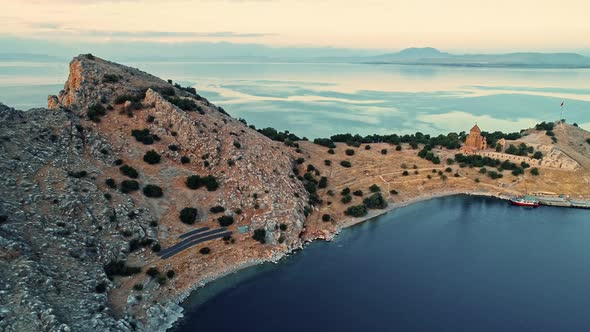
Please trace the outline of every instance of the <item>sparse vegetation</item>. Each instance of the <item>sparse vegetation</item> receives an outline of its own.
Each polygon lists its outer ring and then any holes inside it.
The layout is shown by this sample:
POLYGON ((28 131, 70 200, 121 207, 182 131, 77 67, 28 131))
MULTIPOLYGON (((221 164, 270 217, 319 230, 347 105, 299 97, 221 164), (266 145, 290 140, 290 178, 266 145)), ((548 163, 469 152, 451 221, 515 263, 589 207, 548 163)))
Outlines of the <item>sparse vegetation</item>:
POLYGON ((210 208, 210 210, 211 213, 220 213, 225 211, 225 208, 223 206, 217 205, 210 208))
POLYGON ((135 179, 137 178, 139 174, 138 174, 137 170, 132 167, 127 165, 124 165, 120 167, 120 170, 122 174, 129 177, 133 179, 135 179))
POLYGON ((156 164, 160 162, 161 158, 161 156, 154 150, 150 150, 146 152, 143 158, 143 160, 149 164, 156 164))
POLYGON ((211 251, 209 247, 204 247, 200 249, 199 252, 203 255, 208 255, 211 251))
POLYGON ((266 230, 262 228, 254 230, 253 239, 261 243, 261 244, 265 244, 266 242, 266 230))
POLYGON ((226 227, 232 225, 234 222, 234 217, 225 215, 218 218, 217 217, 218 222, 221 227, 226 227))
POLYGON ((101 121, 101 117, 105 115, 106 115, 106 109, 100 104, 94 104, 90 106, 89 105, 87 112, 87 119, 97 123, 101 121))
POLYGON ((531 175, 538 176, 540 173, 538 168, 534 167, 533 169, 532 167, 530 171, 531 175))
POLYGON ((349 156, 353 156, 355 153, 356 152, 352 149, 346 149, 345 152, 345 154, 349 156))
POLYGON ((345 211, 345 215, 346 215, 354 217, 361 217, 367 215, 368 212, 366 206, 363 204, 359 205, 357 205, 348 207, 345 211))
POLYGON ((350 161, 344 160, 340 162, 340 165, 343 167, 348 168, 352 167, 352 163, 351 165, 350 161))
POLYGON ((180 160, 182 164, 185 164, 190 163, 190 158, 186 156, 182 156, 180 160))
POLYGON ((331 217, 330 214, 323 214, 322 216, 322 220, 323 222, 327 222, 331 221, 331 217))
POLYGON ((380 192, 378 192, 364 199, 363 202, 366 207, 370 209, 383 209, 387 207, 387 203, 380 192))
POLYGON ((117 261, 112 261, 106 264, 104 267, 105 274, 111 279, 115 276, 129 276, 140 273, 141 269, 140 267, 130 266, 127 265, 126 261, 120 260, 115 260, 117 261))
POLYGON ((182 222, 186 224, 193 224, 196 220, 198 214, 198 210, 196 208, 186 207, 181 210, 179 217, 182 222))
POLYGON ((381 190, 381 189, 378 185, 374 184, 369 187, 370 191, 374 193, 382 191, 381 190))
POLYGON ((147 184, 143 189, 143 194, 147 197, 154 198, 158 198, 163 196, 163 192, 161 188, 159 186, 155 185, 147 184))
POLYGON ((126 193, 126 194, 131 192, 139 190, 139 183, 135 180, 123 180, 121 183, 121 192, 126 193))
POLYGON ((219 184, 214 176, 210 175, 203 177, 196 175, 191 176, 187 177, 186 184, 188 188, 195 190, 200 188, 204 186, 206 187, 208 191, 214 191, 219 188, 219 184))

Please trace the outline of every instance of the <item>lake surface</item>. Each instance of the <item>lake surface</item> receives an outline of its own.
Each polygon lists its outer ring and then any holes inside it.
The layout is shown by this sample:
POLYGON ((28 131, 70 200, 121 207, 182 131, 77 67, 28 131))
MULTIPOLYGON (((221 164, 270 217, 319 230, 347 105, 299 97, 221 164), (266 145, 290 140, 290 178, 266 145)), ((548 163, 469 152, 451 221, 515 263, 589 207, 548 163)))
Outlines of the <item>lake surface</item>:
POLYGON ((414 204, 345 230, 332 243, 317 242, 275 265, 269 264, 245 270, 218 280, 192 294, 186 303, 186 317, 174 332, 243 330, 260 332, 289 331, 450 331, 510 331, 519 332, 590 331, 590 214, 588 210, 542 207, 534 210, 510 206, 507 202, 494 199, 464 196, 453 196, 414 204))
MULTIPOLYGON (((260 128, 270 126, 312 138, 347 132, 363 134, 413 133, 417 131, 433 134, 467 130, 477 122, 484 131, 516 131, 542 121, 552 121, 560 118, 560 102, 565 99, 564 116, 571 123, 576 122, 585 129, 590 129, 590 69, 461 68, 455 67, 351 64, 213 63, 140 62, 128 64, 163 78, 193 86, 204 96, 224 108, 235 117, 241 117, 260 128)), ((0 102, 22 109, 46 106, 47 94, 57 94, 67 78, 68 68, 67 63, 52 63, 0 62, 0 102)))

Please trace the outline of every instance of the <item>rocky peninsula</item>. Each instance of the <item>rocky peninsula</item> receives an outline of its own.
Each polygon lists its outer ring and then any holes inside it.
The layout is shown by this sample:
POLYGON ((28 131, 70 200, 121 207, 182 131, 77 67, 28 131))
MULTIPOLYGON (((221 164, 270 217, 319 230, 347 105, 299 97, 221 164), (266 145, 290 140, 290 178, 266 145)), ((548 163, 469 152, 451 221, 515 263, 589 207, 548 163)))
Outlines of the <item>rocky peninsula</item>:
POLYGON ((487 147, 469 148, 467 132, 436 137, 420 134, 357 137, 348 134, 310 141, 270 128, 256 129, 200 96, 194 88, 178 85, 135 69, 85 54, 75 57, 70 64, 70 73, 63 90, 48 99, 48 108, 20 111, 0 104, 0 182, 0 331, 164 331, 183 314, 178 304, 196 288, 222 275, 262 262, 276 261, 312 240, 333 238, 340 229, 413 201, 444 195, 463 193, 504 197, 529 194, 566 196, 581 200, 590 200, 590 133, 562 121, 546 123, 512 134, 479 132, 487 141, 487 147))

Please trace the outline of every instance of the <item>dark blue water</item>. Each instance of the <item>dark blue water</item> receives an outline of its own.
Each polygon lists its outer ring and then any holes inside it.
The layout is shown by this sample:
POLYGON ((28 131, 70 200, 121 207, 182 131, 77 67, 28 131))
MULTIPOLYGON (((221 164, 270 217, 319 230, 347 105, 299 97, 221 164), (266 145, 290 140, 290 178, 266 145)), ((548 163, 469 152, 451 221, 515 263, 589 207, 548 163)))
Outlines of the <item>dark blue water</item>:
POLYGON ((187 312, 177 331, 421 331, 590 331, 590 211, 571 209, 542 207, 533 210, 509 206, 506 202, 493 199, 455 196, 415 204, 346 230, 332 243, 315 243, 277 265, 269 265, 250 269, 219 280, 193 294, 186 304, 187 312))

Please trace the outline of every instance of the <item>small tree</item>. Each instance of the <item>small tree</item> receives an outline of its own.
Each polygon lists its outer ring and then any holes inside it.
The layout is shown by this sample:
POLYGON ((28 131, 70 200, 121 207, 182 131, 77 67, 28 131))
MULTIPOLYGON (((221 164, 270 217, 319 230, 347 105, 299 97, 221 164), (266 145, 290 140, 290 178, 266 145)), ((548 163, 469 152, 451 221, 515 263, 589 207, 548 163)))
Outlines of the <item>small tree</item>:
POLYGON ((196 220, 198 214, 198 210, 196 208, 186 207, 181 210, 179 217, 182 222, 186 224, 193 224, 196 220))
POLYGON ((215 206, 214 206, 210 208, 210 212, 215 213, 220 213, 225 211, 225 208, 223 206, 217 205, 215 206))
POLYGON ((149 164, 156 164, 160 162, 161 158, 161 156, 154 150, 150 150, 144 155, 143 160, 149 164))
POLYGON ((535 167, 533 168, 531 168, 530 173, 535 176, 537 176, 541 173, 539 173, 539 169, 535 167))
POLYGON ((124 175, 134 179, 138 177, 138 172, 133 167, 126 165, 122 165, 120 168, 121 173, 124 174, 124 175))
POLYGON ((139 188, 139 183, 135 180, 125 180, 121 182, 121 191, 124 193, 129 193, 135 191, 137 191, 139 188))
POLYGON ((388 151, 387 149, 382 149, 381 152, 382 155, 386 155, 388 151))
POLYGON ((369 187, 370 191, 374 193, 382 191, 381 190, 381 189, 378 185, 374 184, 373 185, 369 187))
POLYGON ((327 222, 331 221, 331 216, 328 214, 323 214, 322 216, 322 220, 323 222, 327 222))
POLYGON ((231 225, 234 223, 234 219, 232 216, 228 216, 224 215, 225 216, 222 216, 217 219, 221 227, 226 227, 231 225))
POLYGON ((253 239, 260 242, 261 244, 265 244, 266 242, 266 230, 262 228, 254 230, 253 239))
POLYGON ((320 179, 319 183, 318 184, 318 188, 326 188, 328 183, 328 181, 327 177, 323 176, 320 179))
POLYGON ((208 255, 211 251, 209 247, 204 247, 200 249, 199 252, 204 255, 208 255))
POLYGON ((116 189, 116 184, 115 180, 111 178, 107 178, 105 181, 105 184, 109 187, 113 189, 116 189))
POLYGON ((163 196, 163 192, 161 188, 159 186, 148 184, 150 185, 146 185, 143 189, 143 192, 146 197, 154 198, 158 198, 163 196))
POLYGON ((353 156, 355 153, 356 152, 352 149, 346 149, 345 152, 345 154, 349 156, 353 156))
POLYGON ((340 162, 340 165, 343 167, 348 168, 352 167, 352 164, 348 161, 344 160, 340 162))
POLYGON ((361 217, 367 215, 367 209, 365 205, 357 205, 355 206, 351 206, 346 209, 348 210, 345 210, 345 214, 354 217, 361 217))

